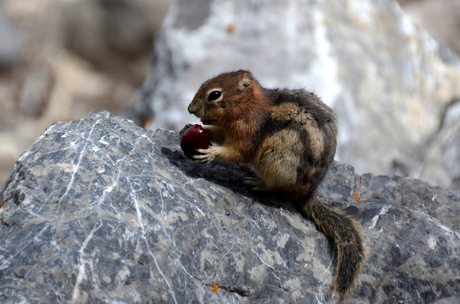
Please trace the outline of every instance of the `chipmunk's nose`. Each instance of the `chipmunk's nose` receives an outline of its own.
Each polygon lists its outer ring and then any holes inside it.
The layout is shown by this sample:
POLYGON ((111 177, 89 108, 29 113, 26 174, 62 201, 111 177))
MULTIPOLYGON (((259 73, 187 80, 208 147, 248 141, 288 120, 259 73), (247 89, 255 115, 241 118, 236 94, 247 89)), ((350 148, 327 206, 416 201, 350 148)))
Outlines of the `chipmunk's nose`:
POLYGON ((189 104, 188 108, 188 112, 191 114, 198 115, 198 114, 200 111, 200 103, 195 101, 196 100, 191 100, 193 101, 189 104))
POLYGON ((191 104, 193 103, 190 103, 188 107, 188 112, 191 114, 195 114, 196 108, 196 107, 191 104))

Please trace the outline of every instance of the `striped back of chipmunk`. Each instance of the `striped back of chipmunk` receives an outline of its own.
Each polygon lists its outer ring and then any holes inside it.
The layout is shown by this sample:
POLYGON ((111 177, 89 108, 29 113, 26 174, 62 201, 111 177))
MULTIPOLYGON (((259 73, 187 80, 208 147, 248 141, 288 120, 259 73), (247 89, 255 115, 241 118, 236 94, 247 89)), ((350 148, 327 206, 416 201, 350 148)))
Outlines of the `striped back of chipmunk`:
POLYGON ((301 90, 276 89, 274 90, 266 90, 267 94, 271 96, 274 103, 271 109, 271 114, 259 131, 261 143, 258 150, 256 170, 266 182, 270 189, 288 191, 296 186, 295 193, 299 193, 299 185, 305 188, 302 192, 312 194, 326 174, 333 159, 336 149, 337 128, 334 114, 331 109, 320 100, 315 94, 301 90))

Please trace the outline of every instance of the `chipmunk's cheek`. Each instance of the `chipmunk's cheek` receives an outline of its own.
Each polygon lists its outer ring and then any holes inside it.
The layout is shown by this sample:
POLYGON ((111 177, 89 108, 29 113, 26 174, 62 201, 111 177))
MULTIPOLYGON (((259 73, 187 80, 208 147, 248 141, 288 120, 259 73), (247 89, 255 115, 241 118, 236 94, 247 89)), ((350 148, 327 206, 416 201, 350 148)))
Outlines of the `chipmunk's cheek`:
POLYGON ((216 116, 218 117, 222 117, 226 114, 224 108, 218 108, 216 111, 216 116))
POLYGON ((213 107, 204 112, 202 116, 200 116, 201 120, 201 122, 205 125, 220 125, 220 119, 224 116, 225 112, 222 108, 217 108, 213 107))
POLYGON ((205 117, 204 117, 199 120, 205 125, 213 125, 213 120, 209 119, 205 117))
POLYGON ((203 129, 201 125, 195 124, 197 125, 192 125, 182 133, 180 140, 180 144, 181 148, 186 156, 192 159, 194 155, 199 155, 202 154, 196 150, 202 149, 206 149, 211 146, 210 136, 207 131, 203 129))

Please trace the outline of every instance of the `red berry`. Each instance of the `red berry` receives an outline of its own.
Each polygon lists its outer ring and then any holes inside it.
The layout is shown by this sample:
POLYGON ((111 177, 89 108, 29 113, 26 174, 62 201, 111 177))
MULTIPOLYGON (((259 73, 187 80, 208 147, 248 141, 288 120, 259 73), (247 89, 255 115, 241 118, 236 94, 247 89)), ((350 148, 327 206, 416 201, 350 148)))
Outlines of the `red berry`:
POLYGON ((207 149, 211 144, 210 137, 207 131, 203 129, 201 125, 195 124, 186 129, 181 136, 180 141, 180 145, 185 155, 191 158, 195 155, 201 154, 196 149, 207 149))

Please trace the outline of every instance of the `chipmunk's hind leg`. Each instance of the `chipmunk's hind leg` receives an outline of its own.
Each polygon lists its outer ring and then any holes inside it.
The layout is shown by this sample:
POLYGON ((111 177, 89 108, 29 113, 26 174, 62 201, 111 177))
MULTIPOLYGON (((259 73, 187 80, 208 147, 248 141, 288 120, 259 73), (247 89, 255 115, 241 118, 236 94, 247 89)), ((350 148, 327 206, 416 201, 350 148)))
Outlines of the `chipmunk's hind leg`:
POLYGON ((259 151, 261 151, 257 156, 257 162, 254 167, 256 172, 262 179, 266 185, 267 190, 279 190, 283 191, 298 186, 297 179, 298 170, 301 160, 299 156, 303 150, 302 144, 298 137, 300 135, 294 130, 284 129, 275 133, 271 136, 267 138, 261 143, 259 151))
POLYGON ((264 191, 268 190, 266 183, 259 177, 245 177, 243 181, 244 184, 246 185, 253 186, 252 191, 264 191))

